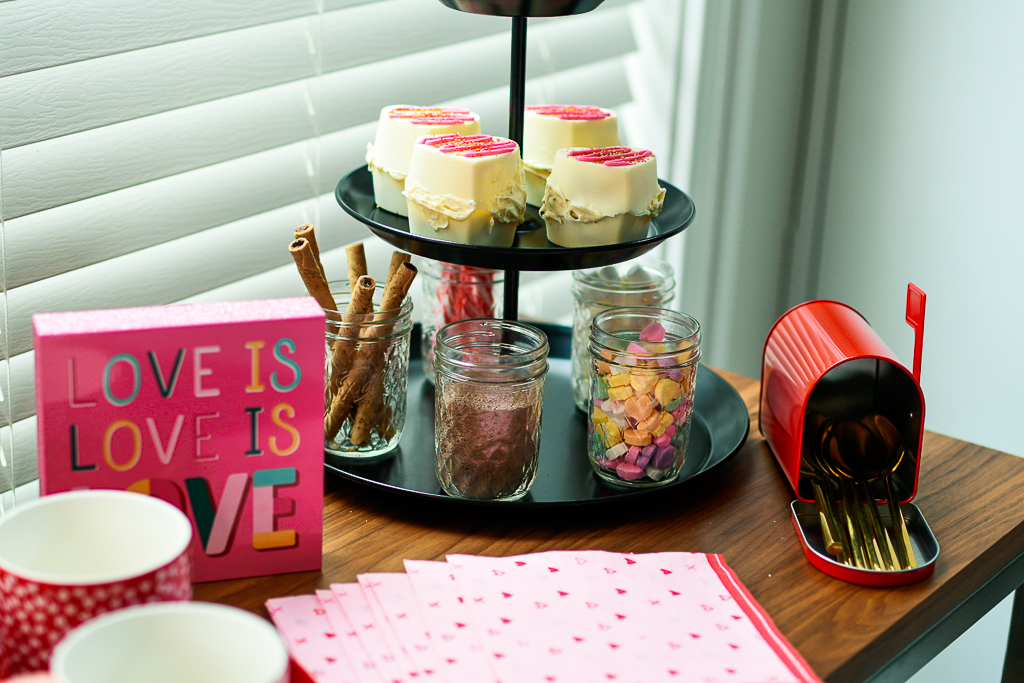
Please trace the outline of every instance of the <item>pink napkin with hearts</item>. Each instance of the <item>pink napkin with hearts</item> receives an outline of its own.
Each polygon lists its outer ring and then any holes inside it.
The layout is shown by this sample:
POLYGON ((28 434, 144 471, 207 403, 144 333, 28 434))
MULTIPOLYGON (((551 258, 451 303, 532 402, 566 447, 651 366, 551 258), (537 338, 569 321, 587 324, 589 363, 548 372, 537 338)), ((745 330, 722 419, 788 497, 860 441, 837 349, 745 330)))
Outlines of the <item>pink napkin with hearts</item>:
POLYGON ((447 557, 465 602, 502 681, 541 681, 554 682, 582 680, 659 681, 801 683, 819 680, 717 555, 674 553, 635 555, 597 551, 556 551, 504 558, 455 555, 447 557))
POLYGON ((274 599, 266 603, 297 664, 316 667, 316 682, 413 683, 432 681, 451 683, 574 683, 578 681, 722 683, 821 683, 819 678, 789 643, 719 555, 681 552, 634 554, 599 551, 550 551, 511 557, 450 555, 445 563, 405 560, 406 574, 363 574, 355 584, 335 584, 314 596, 274 599), (324 668, 323 662, 340 654, 351 664, 346 671, 324 668))
POLYGON ((267 599, 266 606, 273 622, 285 641, 291 657, 315 683, 364 683, 363 679, 357 678, 351 666, 351 661, 337 644, 338 636, 333 624, 329 621, 319 599, 314 594, 267 599))
POLYGON ((431 682, 445 679, 439 673, 439 665, 436 654, 431 642, 431 636, 422 618, 409 576, 401 573, 372 573, 362 574, 357 577, 376 619, 389 642, 393 643, 392 648, 401 651, 418 681, 431 682))
POLYGON ((468 681, 483 683, 499 683, 496 671, 491 665, 469 613, 461 598, 458 586, 449 564, 445 562, 407 560, 404 564, 439 663, 446 679, 451 682, 468 681))

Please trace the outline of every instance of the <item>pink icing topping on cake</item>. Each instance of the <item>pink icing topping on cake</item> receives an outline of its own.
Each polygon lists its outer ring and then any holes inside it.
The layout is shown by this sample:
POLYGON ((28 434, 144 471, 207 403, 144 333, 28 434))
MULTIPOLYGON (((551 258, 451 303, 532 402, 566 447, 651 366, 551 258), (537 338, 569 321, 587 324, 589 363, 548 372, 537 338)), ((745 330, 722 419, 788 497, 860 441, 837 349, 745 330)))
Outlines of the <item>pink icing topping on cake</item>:
POLYGON ((473 121, 475 117, 469 110, 457 108, 421 107, 404 106, 395 108, 389 111, 389 117, 403 119, 417 125, 456 125, 473 121))
POLYGON ((444 135, 427 136, 418 140, 418 144, 425 144, 434 147, 444 154, 453 154, 468 157, 477 157, 499 155, 515 151, 517 147, 516 143, 509 139, 484 135, 475 135, 465 136, 457 134, 448 134, 444 135))
POLYGON ((578 161, 602 164, 608 166, 627 166, 642 163, 654 156, 652 152, 647 150, 636 150, 626 147, 608 147, 604 148, 579 149, 567 151, 566 155, 578 161))
POLYGON ((611 115, 611 112, 592 105, 529 105, 526 109, 545 116, 555 116, 562 119, 569 120, 596 120, 606 118, 611 115))

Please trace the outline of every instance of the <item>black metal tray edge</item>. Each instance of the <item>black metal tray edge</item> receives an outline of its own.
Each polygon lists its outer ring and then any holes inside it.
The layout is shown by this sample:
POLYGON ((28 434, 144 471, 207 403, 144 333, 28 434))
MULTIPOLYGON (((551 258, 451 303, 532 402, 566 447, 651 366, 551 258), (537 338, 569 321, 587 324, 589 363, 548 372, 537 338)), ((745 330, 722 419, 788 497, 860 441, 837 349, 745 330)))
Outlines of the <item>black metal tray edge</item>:
MULTIPOLYGON (((697 389, 693 417, 704 425, 711 439, 711 448, 700 468, 687 477, 659 487, 645 488, 616 487, 605 483, 595 474, 590 474, 598 484, 603 495, 594 498, 557 501, 534 501, 529 497, 513 502, 456 498, 440 492, 434 493, 403 488, 357 473, 367 465, 339 460, 325 462, 326 472, 352 482, 396 495, 432 501, 444 505, 454 504, 499 509, 504 505, 517 510, 526 507, 533 509, 557 508, 609 503, 640 498, 646 498, 676 490, 732 459, 745 445, 750 430, 750 417, 745 403, 735 388, 707 366, 702 366, 698 373, 697 389), (733 420, 742 413, 742 420, 729 425, 726 434, 708 424, 705 403, 711 399, 699 400, 709 391, 713 391, 720 397, 716 404, 720 406, 730 404, 733 420), (708 376, 714 377, 711 381, 712 389, 708 389, 708 376)), ((549 338, 552 358, 568 358, 571 347, 571 329, 565 326, 534 322, 549 338)), ((414 330, 410 353, 410 365, 419 357, 418 324, 414 330)), ((386 455, 373 462, 384 460, 391 456, 386 455)))
POLYGON ((635 258, 650 250, 666 239, 680 233, 693 222, 696 212, 692 199, 673 185, 659 179, 666 192, 662 212, 652 220, 652 227, 657 233, 637 241, 594 247, 560 247, 547 241, 536 207, 528 206, 528 224, 532 229, 518 231, 515 244, 510 248, 463 244, 414 235, 409 232, 407 219, 376 207, 372 187, 372 177, 367 166, 363 165, 343 177, 336 186, 335 197, 340 207, 351 216, 364 224, 376 235, 398 249, 417 255, 441 261, 488 268, 528 271, 551 271, 599 267, 635 258), (529 242, 541 241, 548 246, 529 246, 529 242))

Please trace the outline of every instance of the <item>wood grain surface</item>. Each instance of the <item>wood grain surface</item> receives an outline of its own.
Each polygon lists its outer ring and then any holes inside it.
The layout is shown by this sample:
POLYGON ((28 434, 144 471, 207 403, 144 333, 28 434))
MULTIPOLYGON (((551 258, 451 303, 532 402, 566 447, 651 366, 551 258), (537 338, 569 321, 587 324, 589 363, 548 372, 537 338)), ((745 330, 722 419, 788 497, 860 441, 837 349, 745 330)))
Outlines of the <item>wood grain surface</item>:
POLYGON ((919 583, 899 588, 868 588, 842 582, 815 570, 805 558, 791 521, 789 504, 795 497, 757 428, 759 384, 752 379, 720 372, 742 395, 751 413, 751 435, 737 456, 690 483, 641 500, 555 510, 533 510, 501 505, 492 509, 465 507, 376 491, 329 475, 326 480, 323 571, 202 584, 195 586, 195 599, 232 604, 266 616, 263 602, 269 597, 310 593, 333 582, 353 582, 360 572, 403 572, 402 559, 442 560, 449 552, 500 556, 556 549, 599 549, 631 552, 692 551, 720 553, 818 674, 832 683, 863 681, 913 642, 1024 551, 1024 459, 928 432, 924 441, 917 503, 942 547, 934 575, 919 583))

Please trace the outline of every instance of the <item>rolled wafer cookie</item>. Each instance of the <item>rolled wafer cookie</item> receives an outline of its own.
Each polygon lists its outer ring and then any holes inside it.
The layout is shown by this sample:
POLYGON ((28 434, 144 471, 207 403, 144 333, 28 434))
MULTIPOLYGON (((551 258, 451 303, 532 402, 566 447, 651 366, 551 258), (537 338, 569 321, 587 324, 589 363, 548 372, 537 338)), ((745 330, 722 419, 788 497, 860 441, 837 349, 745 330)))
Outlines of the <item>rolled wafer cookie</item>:
POLYGON ((320 252, 314 229, 312 224, 307 223, 294 228, 293 232, 295 239, 305 238, 309 241, 317 266, 326 281, 326 275, 321 261, 320 252))
POLYGON ((387 277, 384 284, 391 282, 402 263, 410 261, 411 257, 409 254, 397 251, 395 251, 392 256, 387 277))
POLYGON ((303 237, 294 240, 289 246, 289 250, 296 264, 300 276, 308 292, 325 311, 327 320, 326 329, 329 334, 336 335, 338 328, 336 323, 342 318, 337 311, 337 305, 331 293, 330 288, 322 272, 310 241, 303 237))
POLYGON ((360 325, 372 311, 372 298, 376 288, 376 281, 370 276, 364 275, 358 278, 338 331, 338 338, 332 347, 331 374, 328 384, 330 395, 333 396, 338 390, 344 377, 350 370, 359 335, 360 325))
POLYGON ((362 242, 346 246, 346 254, 348 269, 348 276, 351 292, 355 292, 357 282, 360 277, 368 274, 365 252, 362 242))

